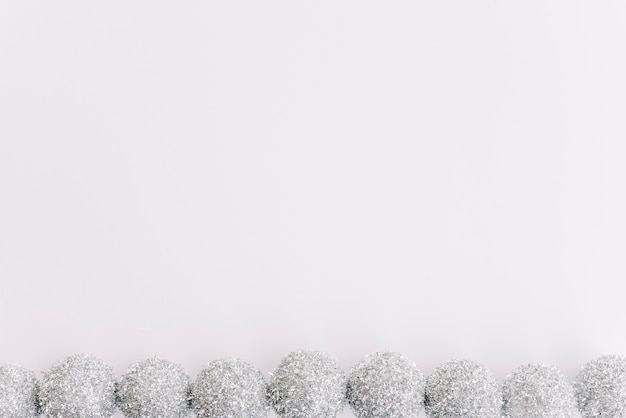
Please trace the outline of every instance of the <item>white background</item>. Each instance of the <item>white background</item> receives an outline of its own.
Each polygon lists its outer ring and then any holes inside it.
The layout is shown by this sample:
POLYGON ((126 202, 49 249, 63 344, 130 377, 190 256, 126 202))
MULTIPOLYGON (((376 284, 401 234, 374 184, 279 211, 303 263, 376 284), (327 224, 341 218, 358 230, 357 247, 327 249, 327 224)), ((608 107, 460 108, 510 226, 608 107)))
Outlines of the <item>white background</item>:
POLYGON ((583 363, 604 353, 626 353, 624 297, 621 283, 626 273, 626 164, 626 4, 618 1, 269 1, 258 2, 0 1, 0 363, 15 363, 40 372, 64 356, 85 351, 97 355, 122 374, 130 364, 155 354, 184 365, 193 379, 205 362, 224 356, 240 356, 269 373, 288 352, 302 348, 326 350, 337 357, 346 372, 366 354, 379 350, 396 350, 415 360, 425 374, 452 357, 481 361, 501 379, 521 363, 540 362, 556 365, 571 379, 583 363))

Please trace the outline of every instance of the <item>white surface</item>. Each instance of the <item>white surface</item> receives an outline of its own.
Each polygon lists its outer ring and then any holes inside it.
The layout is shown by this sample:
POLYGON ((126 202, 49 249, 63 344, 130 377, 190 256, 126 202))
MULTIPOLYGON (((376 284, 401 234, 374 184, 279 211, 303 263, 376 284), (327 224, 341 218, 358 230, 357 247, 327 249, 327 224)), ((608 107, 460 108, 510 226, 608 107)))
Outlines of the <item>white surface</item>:
POLYGON ((451 357, 475 359, 489 366, 500 379, 526 361, 555 364, 572 378, 583 363, 604 353, 626 353, 622 281, 626 272, 625 122, 626 106, 626 8, 622 2, 532 1, 456 1, 407 2, 331 1, 301 2, 42 2, 0 1, 0 361, 42 371, 64 355, 88 351, 111 363, 121 375, 129 364, 155 354, 183 364, 193 377, 205 362, 222 356, 239 356, 270 372, 291 349, 314 348, 333 353, 347 370, 364 355, 375 350, 396 350, 414 359, 426 374, 451 357))

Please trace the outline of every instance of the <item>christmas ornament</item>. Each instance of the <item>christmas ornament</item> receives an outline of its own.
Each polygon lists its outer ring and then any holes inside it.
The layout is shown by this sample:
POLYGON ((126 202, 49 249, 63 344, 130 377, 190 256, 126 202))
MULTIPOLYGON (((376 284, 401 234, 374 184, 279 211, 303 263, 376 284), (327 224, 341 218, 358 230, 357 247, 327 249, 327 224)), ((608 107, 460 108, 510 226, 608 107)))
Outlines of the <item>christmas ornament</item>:
POLYGON ((398 353, 388 352, 371 354, 352 369, 347 384, 347 400, 353 409, 356 416, 360 418, 374 418, 378 417, 397 418, 404 418, 417 417, 423 408, 424 394, 424 379, 423 375, 416 365, 398 353))
POLYGON ((459 417, 490 418, 499 417, 501 413, 501 397, 496 379, 486 368, 475 362, 467 360, 452 360, 440 366, 426 379, 425 390, 425 410, 428 417, 439 418, 459 417))
POLYGON ((618 355, 609 355, 600 357, 587 363, 583 366, 578 375, 574 386, 579 410, 583 417, 587 418, 596 417, 626 417, 626 357, 618 355))
POLYGON ((0 417, 25 418, 39 417, 39 412, 37 395, 39 388, 38 383, 33 372, 27 370, 19 366, 3 365, 0 368, 0 417))
POLYGON ((536 364, 530 364, 516 368, 505 380, 502 387, 503 405, 503 416, 511 418, 559 418, 574 417, 576 409, 576 405, 573 387, 557 368, 536 364))
POLYGON ((334 418, 342 411, 345 398, 346 380, 345 375, 335 360, 328 354, 318 351, 303 351, 292 352, 281 361, 274 373, 268 388, 268 395, 270 403, 280 417, 289 418, 334 418))
POLYGON ((268 416, 269 406, 266 398, 267 384, 262 373, 250 364, 238 359, 221 359, 209 363, 199 374, 192 386, 192 395, 194 411, 199 418, 250 417, 260 418, 268 416))
POLYGON ((111 368, 100 360, 89 355, 76 355, 65 358, 44 373, 39 394, 42 413, 51 418, 98 418, 111 417, 115 410, 115 379, 111 368))
POLYGON ((117 384, 110 366, 90 355, 74 355, 61 360, 44 373, 39 384, 33 373, 17 366, 0 366, 0 418, 35 418, 41 413, 50 418, 111 418, 118 404, 127 418, 163 417, 182 418, 195 414, 197 418, 265 418, 272 406, 280 418, 334 418, 342 411, 344 400, 349 403, 358 418, 410 418, 418 416, 423 406, 429 418, 493 418, 502 416, 510 418, 567 418, 576 416, 576 407, 584 418, 607 417, 626 417, 626 357, 618 355, 602 356, 582 366, 573 387, 557 368, 535 364, 521 366, 508 376, 500 389, 492 374, 478 363, 467 360, 454 360, 441 365, 425 379, 414 363, 397 353, 381 352, 367 356, 353 368, 348 379, 334 359, 324 352, 303 350, 291 353, 281 361, 267 385, 262 373, 249 364, 239 359, 220 359, 208 364, 190 386, 186 373, 180 366, 155 357, 132 365, 117 384))
POLYGON ((183 368, 175 364, 157 357, 153 357, 134 364, 130 367, 127 373, 122 376, 118 389, 118 405, 127 418, 148 418, 157 417, 182 418, 189 415, 188 403, 190 399, 189 388, 189 379, 183 368))

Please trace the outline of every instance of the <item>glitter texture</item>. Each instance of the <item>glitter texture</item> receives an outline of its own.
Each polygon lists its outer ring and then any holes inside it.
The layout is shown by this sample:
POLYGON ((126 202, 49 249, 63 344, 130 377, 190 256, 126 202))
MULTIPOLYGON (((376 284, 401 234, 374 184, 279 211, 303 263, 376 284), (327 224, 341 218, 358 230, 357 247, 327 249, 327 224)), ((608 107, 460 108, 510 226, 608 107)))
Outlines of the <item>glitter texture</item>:
POLYGON ((491 372, 479 364, 468 360, 452 360, 440 366, 426 379, 425 392, 425 409, 427 416, 435 418, 465 417, 480 418, 488 418, 501 417, 501 398, 497 382, 491 372))
POLYGON ((266 417, 269 412, 269 406, 266 397, 267 384, 262 373, 250 364, 239 359, 221 359, 209 363, 199 374, 192 387, 192 401, 195 413, 200 418, 229 418, 250 417, 259 418, 266 417))
POLYGON ((574 386, 579 410, 582 416, 586 418, 595 417, 626 417, 626 357, 618 355, 609 355, 600 357, 587 363, 579 372, 574 386))
POLYGON ((30 418, 39 416, 37 395, 38 389, 38 383, 33 372, 18 366, 2 365, 0 368, 0 417, 13 418, 30 418))
POLYGON ((502 389, 503 399, 503 416, 511 418, 568 418, 576 415, 576 406, 573 387, 557 368, 536 364, 529 364, 518 368, 505 379, 502 389))
POLYGON ((120 381, 118 391, 118 400, 120 408, 127 418, 152 418, 157 417, 180 418, 188 416, 190 411, 188 407, 189 397, 189 379, 183 368, 178 365, 159 358, 153 357, 132 365, 120 381))
POLYGON ((357 417, 362 418, 375 418, 379 417, 394 418, 409 418, 418 416, 423 407, 424 395, 424 379, 423 375, 416 365, 398 353, 388 352, 371 354, 353 368, 347 382, 347 399, 357 417))
POLYGON ((42 412, 50 418, 98 418, 111 417, 115 410, 115 379, 111 368, 100 360, 89 355, 76 355, 65 358, 56 364, 43 375, 39 396, 42 412))
POLYGON ((329 355, 323 352, 315 351, 298 351, 290 354, 283 359, 273 374, 268 390, 269 401, 279 416, 285 418, 330 418, 335 417, 342 411, 345 399, 346 377, 336 361, 329 355))

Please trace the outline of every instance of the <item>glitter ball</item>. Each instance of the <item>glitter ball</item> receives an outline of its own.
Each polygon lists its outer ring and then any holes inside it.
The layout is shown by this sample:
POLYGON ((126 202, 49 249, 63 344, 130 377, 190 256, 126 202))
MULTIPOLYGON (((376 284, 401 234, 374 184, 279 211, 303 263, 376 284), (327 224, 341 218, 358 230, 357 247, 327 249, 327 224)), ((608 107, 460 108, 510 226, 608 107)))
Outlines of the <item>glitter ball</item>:
POLYGON ((128 371, 121 378, 118 389, 118 401, 120 408, 127 418, 145 418, 160 417, 177 418, 189 416, 188 402, 189 398, 189 379, 183 368, 178 365, 159 358, 154 357, 131 365, 128 371))
POLYGON ((416 365, 398 353, 388 352, 371 354, 353 368, 347 382, 347 399, 354 411, 356 416, 360 418, 375 418, 379 417, 394 418, 402 418, 417 417, 423 408, 424 394, 424 379, 423 375, 416 365))
POLYGON ((573 387, 557 368, 536 364, 529 364, 518 368, 509 375, 505 380, 502 387, 503 401, 503 416, 513 418, 544 418, 573 417, 576 413, 576 406, 573 387))
POLYGON ((269 407, 266 397, 267 384, 262 373, 250 364, 238 359, 220 359, 209 363, 199 374, 192 386, 192 404, 196 415, 200 418, 228 418, 249 417, 260 418, 268 415, 269 407))
POLYGON ((39 396, 42 412, 52 418, 96 418, 111 417, 115 410, 115 380, 112 369, 100 360, 89 355, 75 355, 65 358, 56 364, 43 375, 39 396))
POLYGON ((579 411, 583 417, 626 417, 626 357, 618 355, 609 355, 600 357, 587 363, 580 371, 574 385, 579 411))
POLYGON ((345 398, 346 380, 345 376, 338 364, 331 356, 323 352, 315 351, 298 351, 290 354, 283 359, 273 374, 268 390, 269 401, 279 416, 286 418, 330 418, 335 417, 342 411, 345 398))
POLYGON ((425 390, 425 409, 427 416, 436 418, 453 417, 490 418, 501 416, 501 398, 497 382, 491 372, 479 364, 468 360, 452 360, 440 366, 426 379, 425 390))
POLYGON ((34 373, 19 366, 3 365, 0 368, 0 417, 21 418, 39 417, 37 394, 39 389, 34 373))

